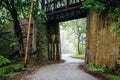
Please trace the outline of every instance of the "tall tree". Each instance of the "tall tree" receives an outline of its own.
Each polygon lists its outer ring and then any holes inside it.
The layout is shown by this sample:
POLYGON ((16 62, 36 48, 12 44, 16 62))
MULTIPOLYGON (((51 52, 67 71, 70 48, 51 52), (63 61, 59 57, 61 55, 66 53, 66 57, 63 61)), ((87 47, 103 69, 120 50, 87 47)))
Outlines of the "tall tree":
MULTIPOLYGON (((82 35, 86 33, 86 19, 82 19, 78 20, 75 20, 61 23, 61 24, 63 27, 68 33, 68 37, 72 37, 71 36, 72 35, 74 36, 72 36, 74 39, 71 40, 71 42, 76 43, 75 46, 79 55, 80 53, 81 55, 80 45, 81 41, 83 44, 83 40, 84 40, 82 36, 84 36, 82 35), (77 44, 76 41, 75 40, 77 40, 77 44), (78 47, 76 47, 76 46, 77 46, 78 47)), ((71 38, 69 38, 69 39, 70 39, 71 38)))
POLYGON ((19 46, 20 46, 20 54, 23 53, 23 38, 22 38, 22 32, 21 32, 20 23, 18 19, 18 12, 17 12, 17 9, 15 4, 17 4, 17 2, 13 0, 2 0, 0 1, 1 3, 0 4, 1 13, 2 13, 1 17, 4 19, 4 22, 3 23, 5 23, 11 19, 11 20, 14 23, 14 31, 15 31, 15 36, 16 36, 19 42, 19 46), (11 18, 8 20, 8 18, 11 18), (4 12, 4 11, 6 11, 4 12), (6 21, 6 22, 5 21, 6 21), (22 51, 22 52, 21 52, 22 51))
MULTIPOLYGON (((21 55, 24 51, 23 52, 24 48, 23 44, 23 40, 20 24, 20 20, 24 18, 28 18, 29 14, 30 7, 31 1, 32 0, 0 0, 0 11, 1 9, 0 13, 1 25, 5 26, 3 25, 6 24, 4 25, 12 23, 14 24, 14 29, 15 35, 19 43, 19 49, 20 47, 19 52, 21 55)), ((42 19, 41 18, 41 17, 37 15, 42 14, 42 18, 46 17, 45 16, 44 12, 41 10, 40 11, 39 4, 38 0, 34 0, 34 6, 33 13, 34 17, 42 19)))

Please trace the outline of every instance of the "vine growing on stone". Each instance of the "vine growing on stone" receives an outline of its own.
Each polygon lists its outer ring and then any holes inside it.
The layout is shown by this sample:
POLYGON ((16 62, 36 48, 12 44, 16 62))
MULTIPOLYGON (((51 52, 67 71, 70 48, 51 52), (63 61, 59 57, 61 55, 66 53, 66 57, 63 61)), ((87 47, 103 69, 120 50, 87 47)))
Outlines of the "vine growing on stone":
POLYGON ((85 0, 83 4, 83 8, 90 10, 94 10, 99 11, 106 13, 107 13, 108 16, 110 16, 115 20, 116 26, 112 28, 112 31, 116 31, 116 34, 119 35, 120 35, 120 1, 118 0, 85 0))

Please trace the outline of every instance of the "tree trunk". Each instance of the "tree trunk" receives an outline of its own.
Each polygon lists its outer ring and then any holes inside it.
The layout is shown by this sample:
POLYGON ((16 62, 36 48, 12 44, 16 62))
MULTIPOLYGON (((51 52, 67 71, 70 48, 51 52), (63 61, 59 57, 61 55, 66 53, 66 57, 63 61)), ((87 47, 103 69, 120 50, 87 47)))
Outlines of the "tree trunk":
POLYGON ((28 56, 29 45, 30 37, 30 29, 32 18, 32 13, 34 1, 32 0, 32 2, 30 8, 30 13, 28 26, 27 37, 26 46, 25 53, 24 66, 25 68, 27 66, 28 56))
POLYGON ((80 49, 80 35, 78 35, 78 54, 80 55, 81 54, 80 49))
POLYGON ((83 54, 83 50, 84 48, 83 47, 84 43, 83 45, 84 38, 83 40, 83 35, 81 35, 82 39, 82 51, 81 51, 83 54))
POLYGON ((20 25, 18 18, 18 15, 14 5, 14 0, 12 0, 11 4, 12 10, 10 12, 13 19, 14 27, 15 35, 18 39, 19 45, 20 50, 19 48, 19 54, 22 55, 23 55, 24 50, 23 39, 21 30, 20 25))
POLYGON ((23 41, 22 34, 20 26, 18 19, 14 19, 14 26, 15 34, 18 39, 20 49, 19 50, 20 55, 22 56, 24 51, 23 41))

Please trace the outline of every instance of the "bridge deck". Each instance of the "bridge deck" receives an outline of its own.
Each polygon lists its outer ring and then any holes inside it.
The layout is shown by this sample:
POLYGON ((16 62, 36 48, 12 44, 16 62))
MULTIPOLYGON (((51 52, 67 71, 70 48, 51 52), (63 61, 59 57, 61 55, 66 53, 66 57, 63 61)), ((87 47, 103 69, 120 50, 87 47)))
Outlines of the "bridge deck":
POLYGON ((83 18, 87 16, 87 10, 81 8, 82 6, 82 4, 84 0, 42 0, 42 7, 46 12, 48 19, 48 21, 54 21, 58 22, 70 20, 79 18, 83 18))

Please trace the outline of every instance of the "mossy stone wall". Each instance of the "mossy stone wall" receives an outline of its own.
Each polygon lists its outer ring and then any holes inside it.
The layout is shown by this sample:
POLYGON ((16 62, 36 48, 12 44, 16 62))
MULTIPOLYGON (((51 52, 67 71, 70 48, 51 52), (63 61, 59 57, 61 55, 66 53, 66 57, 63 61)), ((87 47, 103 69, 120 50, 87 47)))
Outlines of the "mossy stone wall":
POLYGON ((38 20, 36 22, 35 20, 35 25, 37 29, 37 34, 36 39, 37 43, 36 41, 37 49, 38 53, 45 57, 47 60, 48 56, 48 37, 47 26, 45 22, 42 22, 38 20))
POLYGON ((119 48, 120 45, 118 43, 118 37, 115 32, 112 32, 111 29, 116 26, 115 25, 114 21, 111 17, 107 16, 100 12, 96 11, 90 11, 88 14, 88 19, 87 34, 87 43, 86 47, 87 45, 86 50, 87 48, 86 53, 86 63, 94 63, 102 66, 103 65, 107 65, 109 67, 115 67, 116 65, 116 61, 119 56, 120 56, 119 51, 120 53, 119 48))

